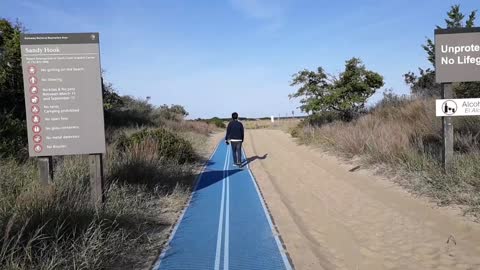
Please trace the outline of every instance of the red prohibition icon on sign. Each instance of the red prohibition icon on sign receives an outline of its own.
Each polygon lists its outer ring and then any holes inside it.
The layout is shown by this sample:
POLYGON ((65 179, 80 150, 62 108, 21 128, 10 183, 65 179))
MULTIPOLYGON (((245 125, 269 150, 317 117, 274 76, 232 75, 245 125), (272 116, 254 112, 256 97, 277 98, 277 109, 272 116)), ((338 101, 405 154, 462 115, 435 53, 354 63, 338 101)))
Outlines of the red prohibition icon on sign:
POLYGON ((41 131, 41 127, 37 125, 35 125, 32 127, 32 131, 35 133, 40 133, 41 131))
POLYGON ((37 70, 36 66, 32 66, 34 65, 28 67, 28 73, 32 75, 34 75, 37 71, 37 70))
POLYGON ((38 114, 40 111, 39 107, 35 105, 34 104, 31 108, 31 112, 35 114, 38 114))
POLYGON ((35 76, 30 76, 29 78, 29 82, 32 86, 33 85, 37 84, 38 80, 35 76))
POLYGON ((40 153, 43 149, 43 148, 40 144, 36 144, 34 147, 34 151, 37 153, 40 153))
POLYGON ((34 95, 35 96, 31 96, 30 101, 31 99, 31 103, 36 104, 39 102, 39 97, 34 95))
POLYGON ((32 122, 36 124, 39 123, 40 123, 40 116, 36 115, 32 116, 32 122))
POLYGON ((38 87, 36 86, 31 86, 30 89, 30 93, 33 94, 37 94, 38 92, 38 87))
POLYGON ((42 137, 41 136, 37 134, 38 135, 34 135, 33 137, 33 141, 36 143, 40 143, 42 141, 42 137))

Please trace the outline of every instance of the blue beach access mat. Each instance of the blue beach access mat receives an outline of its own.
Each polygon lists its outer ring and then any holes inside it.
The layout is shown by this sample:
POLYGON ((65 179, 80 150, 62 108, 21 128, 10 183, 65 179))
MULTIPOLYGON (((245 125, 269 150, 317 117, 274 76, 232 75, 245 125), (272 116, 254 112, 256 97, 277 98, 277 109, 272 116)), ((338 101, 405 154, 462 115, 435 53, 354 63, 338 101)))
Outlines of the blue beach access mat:
POLYGON ((172 233, 169 243, 154 266, 153 270, 184 270, 197 269, 206 270, 210 269, 219 270, 288 270, 292 269, 273 226, 258 188, 249 167, 240 168, 233 166, 231 148, 224 143, 220 143, 199 178, 190 202, 172 233))

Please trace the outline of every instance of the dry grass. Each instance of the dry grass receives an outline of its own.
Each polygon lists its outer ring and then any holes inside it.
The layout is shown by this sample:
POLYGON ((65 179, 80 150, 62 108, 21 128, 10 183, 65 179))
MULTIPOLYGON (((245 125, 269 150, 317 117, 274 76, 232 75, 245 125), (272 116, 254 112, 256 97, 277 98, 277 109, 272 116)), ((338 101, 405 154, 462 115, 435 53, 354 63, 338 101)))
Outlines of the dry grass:
MULTIPOLYGON (((187 132, 182 132, 178 133, 180 136, 191 144, 197 153, 198 156, 203 156, 201 157, 207 156, 209 155, 207 147, 209 137, 205 135, 190 131, 185 131, 187 132)), ((215 128, 214 130, 216 131, 219 129, 215 128)))
POLYGON ((441 121, 435 117, 434 108, 430 105, 431 101, 423 100, 419 100, 394 109, 390 108, 380 108, 354 122, 350 123, 337 122, 318 128, 308 126, 304 128, 303 139, 307 141, 320 142, 332 146, 351 157, 358 155, 368 155, 373 161, 396 162, 398 157, 412 150, 412 147, 420 145, 427 137, 432 140, 439 139, 438 134, 441 127, 441 121))
POLYGON ((246 129, 266 129, 270 128, 275 129, 281 129, 287 131, 297 126, 300 121, 301 120, 295 119, 287 119, 277 120, 276 118, 274 123, 273 123, 269 120, 252 120, 242 121, 246 129))
POLYGON ((216 129, 215 125, 211 124, 201 121, 165 121, 165 127, 169 129, 174 130, 178 132, 191 132, 196 134, 200 134, 206 136, 216 130, 216 129))
POLYGON ((350 123, 337 122, 320 127, 304 126, 298 126, 294 133, 302 142, 310 144, 319 144, 348 157, 360 157, 369 164, 383 164, 392 172, 404 174, 400 183, 414 192, 428 195, 441 204, 448 204, 453 203, 467 206, 466 211, 480 217, 480 168, 477 163, 480 159, 479 142, 480 126, 479 119, 475 117, 467 119, 458 117, 454 119, 455 132, 455 144, 456 154, 454 167, 451 173, 447 175, 442 172, 439 162, 441 155, 441 119, 435 116, 435 104, 433 99, 419 99, 415 100, 403 99, 390 104, 388 102, 376 108, 369 113, 350 123))
POLYGON ((75 269, 88 269, 99 268, 112 261, 115 241, 122 243, 128 239, 128 231, 117 226, 115 215, 108 211, 97 212, 90 203, 88 187, 85 182, 86 177, 84 173, 88 168, 83 160, 79 160, 74 167, 69 166, 67 161, 56 173, 57 182, 55 186, 43 187, 38 186, 35 164, 19 165, 11 161, 1 165, 2 201, 2 211, 0 215, 0 223, 3 230, 2 245, 2 251, 0 255, 0 264, 3 269, 60 269, 75 266, 75 269), (15 181, 22 179, 22 184, 16 186, 15 181), (17 173, 20 170, 28 173, 17 173))
POLYGON ((112 158, 109 161, 109 181, 125 184, 144 185, 153 188, 159 188, 171 190, 178 184, 189 186, 191 183, 191 177, 195 165, 187 163, 179 163, 178 161, 170 159, 164 156, 159 155, 158 146, 159 142, 146 138, 144 141, 134 144, 119 152, 115 148, 110 148, 112 158))
MULTIPOLYGON (((179 164, 159 155, 149 140, 120 151, 109 145, 106 162, 108 186, 106 193, 107 201, 103 208, 96 210, 90 201, 88 162, 86 158, 73 156, 55 159, 55 184, 47 187, 41 187, 38 182, 38 170, 34 162, 21 163, 11 160, 0 160, 0 227, 2 231, 0 241, 0 269, 147 269, 158 253, 169 234, 169 230, 188 198, 191 184, 195 176, 195 164, 179 164)), ((198 134, 196 128, 183 134, 192 141, 205 139, 205 135, 198 134)), ((133 134, 136 130, 127 130, 119 133, 133 134)))

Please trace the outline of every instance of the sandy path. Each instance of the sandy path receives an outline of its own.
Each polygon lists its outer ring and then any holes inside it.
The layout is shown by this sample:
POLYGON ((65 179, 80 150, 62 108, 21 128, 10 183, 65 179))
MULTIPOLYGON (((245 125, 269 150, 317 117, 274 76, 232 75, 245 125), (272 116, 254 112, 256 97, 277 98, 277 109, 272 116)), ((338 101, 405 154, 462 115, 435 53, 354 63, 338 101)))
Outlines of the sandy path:
POLYGON ((389 182, 365 171, 349 172, 349 167, 332 157, 305 146, 299 146, 284 132, 273 130, 252 130, 247 132, 245 147, 248 157, 268 155, 266 159, 257 159, 250 164, 296 269, 472 269, 480 269, 480 225, 470 222, 443 209, 436 209, 423 200, 416 199, 389 182), (456 241, 447 241, 451 235, 456 241))

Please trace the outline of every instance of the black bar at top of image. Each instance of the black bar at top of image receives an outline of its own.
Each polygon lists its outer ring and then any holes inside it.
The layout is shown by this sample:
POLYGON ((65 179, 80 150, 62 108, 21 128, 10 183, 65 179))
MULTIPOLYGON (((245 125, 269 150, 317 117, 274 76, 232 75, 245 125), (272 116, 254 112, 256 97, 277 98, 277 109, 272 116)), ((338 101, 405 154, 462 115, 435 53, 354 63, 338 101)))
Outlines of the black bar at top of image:
POLYGON ((37 45, 60 44, 99 44, 99 33, 91 32, 93 33, 53 33, 31 34, 21 34, 20 39, 22 45, 37 45))
POLYGON ((480 32, 480 27, 471 27, 469 28, 457 28, 439 29, 435 29, 435 35, 440 34, 452 34, 465 33, 469 33, 480 32))

